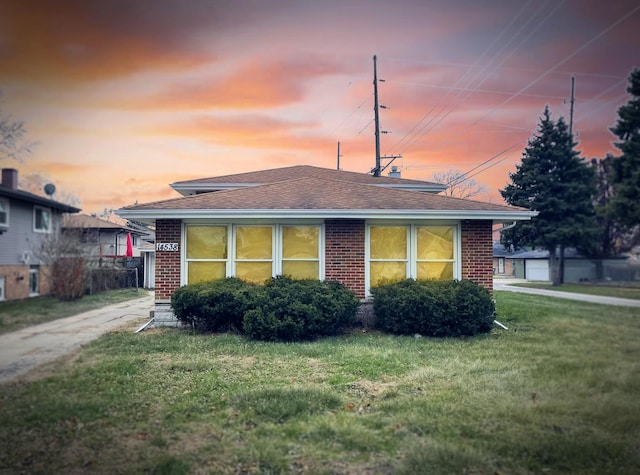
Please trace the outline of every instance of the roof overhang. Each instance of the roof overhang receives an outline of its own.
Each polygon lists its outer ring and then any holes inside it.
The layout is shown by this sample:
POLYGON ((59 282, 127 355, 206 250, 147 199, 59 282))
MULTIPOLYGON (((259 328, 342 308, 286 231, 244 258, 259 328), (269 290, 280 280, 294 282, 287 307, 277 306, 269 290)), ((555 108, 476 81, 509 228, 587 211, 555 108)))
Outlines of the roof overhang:
POLYGON ((191 209, 133 210, 121 209, 115 212, 123 218, 136 220, 147 223, 152 223, 159 219, 225 219, 231 221, 235 219, 269 219, 273 220, 284 219, 370 219, 405 220, 490 220, 496 223, 510 223, 516 221, 529 220, 537 215, 537 211, 510 211, 428 210, 351 210, 297 209, 253 209, 231 210, 191 209))
POLYGON ((18 200, 29 203, 57 210, 64 213, 78 213, 82 209, 63 203, 28 192, 21 190, 15 190, 0 186, 0 197, 5 197, 18 200))

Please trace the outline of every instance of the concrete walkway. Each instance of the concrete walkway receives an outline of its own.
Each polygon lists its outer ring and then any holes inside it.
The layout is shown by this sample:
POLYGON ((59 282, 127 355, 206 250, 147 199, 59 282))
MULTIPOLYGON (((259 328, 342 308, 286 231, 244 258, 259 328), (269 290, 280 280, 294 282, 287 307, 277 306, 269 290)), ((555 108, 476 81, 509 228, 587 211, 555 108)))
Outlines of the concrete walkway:
POLYGON ((621 298, 602 296, 575 293, 552 290, 542 289, 522 287, 511 285, 517 283, 526 283, 527 281, 523 279, 501 279, 493 280, 494 290, 515 292, 547 296, 587 302, 606 305, 634 307, 640 307, 640 300, 621 298))
POLYGON ((144 323, 149 320, 154 301, 153 292, 143 298, 126 301, 76 315, 56 320, 9 333, 0 336, 0 383, 4 383, 28 372, 37 366, 69 353, 104 334, 120 326, 137 320, 144 323))

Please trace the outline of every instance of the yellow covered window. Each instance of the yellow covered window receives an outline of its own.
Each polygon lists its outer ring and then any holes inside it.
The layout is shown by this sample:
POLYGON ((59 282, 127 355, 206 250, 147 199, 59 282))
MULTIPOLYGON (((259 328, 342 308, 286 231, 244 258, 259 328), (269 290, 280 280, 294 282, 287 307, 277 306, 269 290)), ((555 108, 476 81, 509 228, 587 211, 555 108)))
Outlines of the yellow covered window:
POLYGON ((320 230, 319 226, 282 226, 282 274, 297 279, 319 279, 319 252, 320 230))
POLYGON ((227 226, 196 226, 190 225, 186 227, 186 251, 187 283, 191 284, 210 280, 223 279, 226 275, 226 269, 228 253, 227 246, 227 226))
POLYGON ((273 276, 273 226, 236 226, 235 231, 235 276, 246 281, 261 283, 273 276))
POLYGON ((407 278, 408 250, 408 230, 407 226, 372 226, 370 229, 370 257, 369 264, 370 286, 374 287, 383 283, 395 282, 407 278))
POLYGON ((416 229, 417 253, 416 258, 416 279, 421 280, 452 280, 454 276, 454 226, 418 226, 416 229))

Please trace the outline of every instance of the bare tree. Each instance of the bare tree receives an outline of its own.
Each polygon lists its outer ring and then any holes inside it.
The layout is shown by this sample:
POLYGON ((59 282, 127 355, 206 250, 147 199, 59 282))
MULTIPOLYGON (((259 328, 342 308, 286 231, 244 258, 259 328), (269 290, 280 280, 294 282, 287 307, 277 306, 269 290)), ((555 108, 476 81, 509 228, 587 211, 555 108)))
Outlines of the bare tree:
POLYGON ((45 265, 44 269, 52 283, 52 295, 61 300, 75 300, 84 296, 89 284, 90 271, 89 266, 92 257, 90 248, 84 245, 87 236, 82 230, 68 229, 63 232, 58 229, 53 231, 38 243, 32 243, 32 250, 35 257, 45 265))
POLYGON ((464 173, 460 170, 456 169, 450 169, 445 171, 435 172, 432 174, 431 179, 437 183, 448 185, 448 189, 444 191, 445 196, 458 197, 456 198, 468 199, 487 191, 485 187, 472 179, 464 177, 464 173))
MULTIPOLYGON (((14 120, 11 116, 4 114, 0 107, 0 157, 4 157, 22 162, 25 156, 29 155, 35 143, 26 141, 25 137, 26 131, 23 121, 14 120)), ((0 90, 0 106, 2 94, 0 90)))

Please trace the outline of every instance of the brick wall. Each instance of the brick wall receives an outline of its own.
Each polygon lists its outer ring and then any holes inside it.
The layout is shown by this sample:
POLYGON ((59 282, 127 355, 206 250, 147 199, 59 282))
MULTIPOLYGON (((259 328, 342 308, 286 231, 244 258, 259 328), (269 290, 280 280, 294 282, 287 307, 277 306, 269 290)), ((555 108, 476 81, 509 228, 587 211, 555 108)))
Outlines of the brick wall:
POLYGON ((492 221, 484 220, 486 221, 462 221, 461 226, 462 268, 462 278, 471 280, 486 288, 492 293, 493 291, 493 261, 492 230, 492 221))
POLYGON ((326 220, 325 225, 325 279, 340 281, 355 293, 358 298, 365 298, 365 220, 348 220, 326 220))
MULTIPOLYGON (((5 276, 5 300, 25 299, 30 297, 30 265, 8 265, 6 266, 0 266, 0 276, 5 276)), ((48 266, 41 265, 39 268, 39 296, 51 295, 51 278, 48 266)))
MULTIPOLYGON (((180 285, 180 251, 156 251, 155 278, 155 297, 156 301, 169 300, 172 294, 180 285)), ((181 243, 181 220, 169 219, 159 219, 156 223, 156 243, 181 243)))

